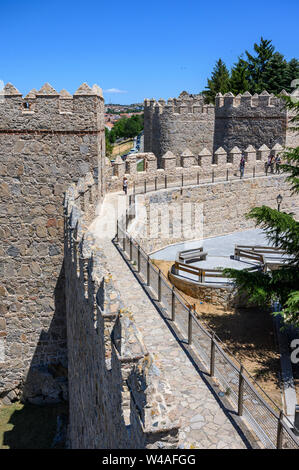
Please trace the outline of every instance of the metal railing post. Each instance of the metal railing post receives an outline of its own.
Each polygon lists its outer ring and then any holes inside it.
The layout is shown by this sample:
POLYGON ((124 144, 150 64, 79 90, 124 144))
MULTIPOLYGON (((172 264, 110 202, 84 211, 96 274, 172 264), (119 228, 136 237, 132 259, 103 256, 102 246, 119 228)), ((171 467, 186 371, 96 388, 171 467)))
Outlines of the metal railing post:
POLYGON ((253 170, 253 178, 255 178, 255 175, 256 169, 254 165, 253 170))
POLYGON ((167 187, 167 177, 165 174, 164 179, 164 186, 166 190, 167 187))
POLYGON ((212 171, 212 183, 214 183, 214 168, 212 171))
POLYGON ((155 190, 157 190, 157 177, 155 177, 155 190))
POLYGON ((174 287, 172 287, 172 291, 171 308, 171 317, 172 321, 175 321, 175 298, 174 287))
POLYGON ((227 168, 226 175, 226 181, 228 181, 229 171, 227 168))
POLYGON ((277 429, 277 441, 276 448, 278 449, 282 449, 282 447, 283 427, 282 423, 283 417, 283 413, 281 410, 280 412, 277 429))
POLYGON ((151 285, 150 284, 150 265, 149 256, 147 256, 147 286, 151 285))
POLYGON ((124 231, 123 236, 124 234, 123 239, 123 250, 125 253, 126 243, 126 234, 124 231))
POLYGON ((116 240, 118 244, 119 241, 119 223, 117 220, 116 231, 116 240))
POLYGON ((184 186, 184 176, 182 173, 181 178, 181 186, 184 186))
POLYGON ((133 187, 133 193, 135 196, 136 190, 136 184, 134 180, 133 187))
POLYGON ((137 245, 137 261, 138 269, 138 273, 140 273, 141 266, 140 259, 140 247, 141 246, 137 245))
POLYGON ((188 344, 191 345, 192 343, 192 310, 193 309, 189 308, 188 315, 188 344))
POLYGON ((199 185, 199 172, 197 172, 197 185, 199 185))
POLYGON ((214 376, 215 368, 215 341, 214 336, 215 338, 215 333, 213 333, 211 340, 211 345, 210 362, 210 376, 212 377, 214 376))
POLYGON ((161 302, 161 271, 159 268, 158 275, 158 301, 161 302))
POLYGON ((147 187, 146 180, 144 180, 144 193, 148 192, 147 191, 147 187))
POLYGON ((241 364, 239 375, 239 384, 238 403, 238 415, 241 416, 243 415, 243 411, 244 393, 244 380, 243 371, 244 369, 242 365, 241 364))
POLYGON ((132 260, 132 238, 129 238, 129 258, 131 262, 132 260))

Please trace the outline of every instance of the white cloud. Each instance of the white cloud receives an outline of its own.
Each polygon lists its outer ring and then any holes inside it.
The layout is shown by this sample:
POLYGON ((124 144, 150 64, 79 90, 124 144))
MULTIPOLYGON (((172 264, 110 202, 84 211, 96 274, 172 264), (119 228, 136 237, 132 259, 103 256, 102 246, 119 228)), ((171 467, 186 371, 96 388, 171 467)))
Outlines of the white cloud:
POLYGON ((127 91, 125 90, 121 90, 117 88, 111 88, 104 90, 104 93, 127 93, 127 91))

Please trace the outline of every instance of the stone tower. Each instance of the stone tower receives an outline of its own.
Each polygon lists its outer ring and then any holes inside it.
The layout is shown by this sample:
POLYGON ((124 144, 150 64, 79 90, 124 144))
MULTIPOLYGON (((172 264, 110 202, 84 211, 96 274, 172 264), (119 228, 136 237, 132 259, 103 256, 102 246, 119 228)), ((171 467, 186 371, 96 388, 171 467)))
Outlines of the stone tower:
POLYGON ((33 401, 36 395, 45 400, 48 390, 35 388, 34 381, 41 369, 50 364, 65 363, 67 355, 66 339, 63 252, 64 226, 63 205, 63 194, 68 185, 90 171, 97 177, 99 197, 104 195, 105 134, 104 129, 104 102, 101 89, 95 85, 91 88, 86 84, 82 84, 72 97, 65 89, 59 93, 46 83, 39 91, 33 90, 24 98, 13 85, 7 84, 4 88, 0 101, 1 202, 0 232, 2 241, 0 254, 1 266, 0 363, 0 397, 25 382, 25 396, 33 401))
POLYGON ((214 125, 214 105, 204 105, 203 98, 199 95, 190 95, 183 91, 178 98, 170 98, 167 103, 161 99, 157 102, 154 100, 144 100, 144 148, 145 152, 153 152, 156 156, 158 160, 158 165, 161 169, 162 163, 161 158, 168 150, 176 154, 181 154, 187 147, 196 155, 204 148, 213 148, 214 125))

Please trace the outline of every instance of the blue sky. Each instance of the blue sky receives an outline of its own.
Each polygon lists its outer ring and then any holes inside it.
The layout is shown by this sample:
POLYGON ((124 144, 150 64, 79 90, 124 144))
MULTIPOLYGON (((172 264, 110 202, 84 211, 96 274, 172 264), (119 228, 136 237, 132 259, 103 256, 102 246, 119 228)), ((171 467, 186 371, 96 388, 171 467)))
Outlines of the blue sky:
POLYGON ((167 98, 177 96, 183 89, 195 94, 203 89, 217 59, 221 57, 229 68, 245 49, 252 51, 254 42, 258 42, 261 36, 272 41, 277 50, 286 56, 287 61, 298 56, 298 26, 299 2, 295 0, 280 1, 276 0, 226 1, 177 0, 125 1, 73 1, 1 0, 1 29, 0 80, 12 83, 24 94, 33 88, 39 89, 46 81, 59 91, 65 87, 71 94, 85 81, 90 85, 97 83, 105 90, 119 90, 124 92, 104 92, 106 102, 129 103, 142 101, 146 98, 167 98))

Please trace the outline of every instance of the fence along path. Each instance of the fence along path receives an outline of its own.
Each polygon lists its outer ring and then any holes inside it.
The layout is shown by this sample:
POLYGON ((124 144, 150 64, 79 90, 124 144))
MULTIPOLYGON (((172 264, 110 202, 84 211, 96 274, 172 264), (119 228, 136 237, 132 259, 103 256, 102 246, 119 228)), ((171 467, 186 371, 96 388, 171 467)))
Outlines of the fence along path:
MULTIPOLYGON (((109 238, 101 239, 103 221, 100 215, 93 228, 93 232, 104 250, 108 261, 108 267, 114 278, 121 295, 123 303, 133 313, 135 322, 142 335, 147 350, 155 356, 166 375, 171 387, 170 403, 177 403, 177 414, 181 419, 181 426, 179 436, 179 446, 185 448, 220 449, 221 448, 245 448, 250 445, 235 422, 235 416, 221 407, 215 395, 202 375, 197 371, 173 334, 149 298, 142 285, 133 275, 128 265, 121 255, 121 251, 109 238)), ((147 256, 139 251, 140 255, 140 271, 146 279, 147 273, 147 256)), ((163 281, 160 289, 165 302, 171 302, 171 297, 163 281)), ((158 287, 158 278, 155 271, 150 267, 149 273, 151 285, 158 287)), ((138 260, 138 251, 136 245, 131 244, 132 256, 136 263, 138 260)), ((179 310, 182 306, 178 299, 176 299, 176 307, 179 319, 184 320, 184 316, 180 317, 179 310)), ((106 198, 107 206, 112 203, 113 194, 107 194, 106 198)), ((130 250, 130 244, 126 238, 126 250, 130 250)), ((137 263, 132 269, 137 269, 137 263)), ((109 210, 106 216, 109 217, 109 210)), ((171 304, 167 304, 169 309, 171 304)))
MULTIPOLYGON (((159 269, 152 265, 148 256, 137 243, 126 231, 126 224, 129 219, 127 215, 123 220, 119 220, 117 226, 117 238, 123 250, 128 256, 130 262, 137 266, 138 271, 157 297, 158 301, 165 307, 163 311, 166 318, 170 318, 175 321, 189 345, 193 345, 194 350, 210 372, 211 376, 216 378, 217 382, 222 385, 224 392, 240 416, 243 416, 253 429, 266 448, 282 448, 299 449, 299 441, 293 431, 293 425, 283 412, 259 386, 241 364, 233 362, 224 351, 225 347, 219 338, 202 326, 194 313, 185 304, 184 300, 168 282, 159 269)), ((138 188, 138 193, 142 192, 142 188, 138 188)), ((131 196, 128 201, 133 204, 131 196)), ((137 193, 136 188, 133 193, 137 193)))
POLYGON ((128 256, 130 262, 137 268, 147 285, 151 288, 157 299, 162 305, 165 318, 170 319, 176 323, 184 338, 193 348, 210 373, 210 376, 215 378, 230 402, 239 416, 243 416, 253 429, 266 448, 282 448, 299 449, 299 443, 292 430, 292 424, 280 409, 262 389, 257 384, 253 385, 254 380, 241 364, 231 360, 222 347, 220 339, 212 332, 202 326, 192 309, 187 307, 182 297, 177 293, 175 288, 171 287, 161 271, 151 263, 148 256, 131 236, 118 225, 117 238, 123 250, 128 256))

